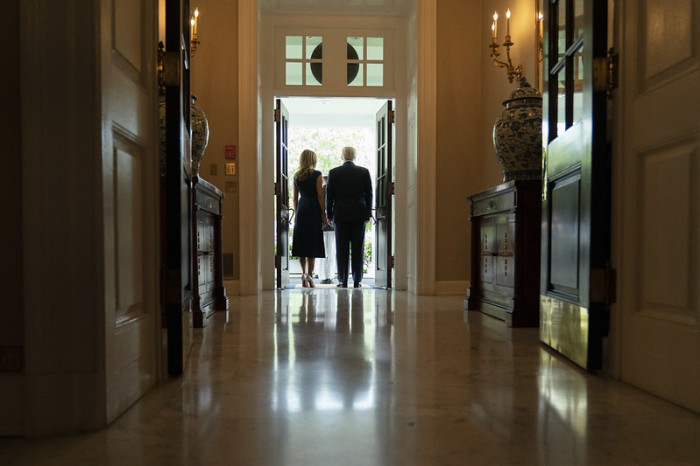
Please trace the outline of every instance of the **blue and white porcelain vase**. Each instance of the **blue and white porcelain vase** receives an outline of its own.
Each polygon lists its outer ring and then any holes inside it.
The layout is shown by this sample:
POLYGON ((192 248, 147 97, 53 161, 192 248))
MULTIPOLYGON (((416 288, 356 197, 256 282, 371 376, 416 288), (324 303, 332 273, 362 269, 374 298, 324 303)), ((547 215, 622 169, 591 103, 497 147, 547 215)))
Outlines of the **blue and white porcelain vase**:
POLYGON ((503 182, 514 180, 536 180, 542 178, 542 97, 539 91, 531 86, 523 76, 519 80, 519 87, 511 93, 510 98, 502 103, 506 108, 494 124, 493 135, 493 142, 496 153, 504 174, 503 182))
POLYGON ((191 148, 192 170, 194 176, 197 176, 199 172, 199 167, 208 143, 209 135, 209 127, 207 118, 204 112, 194 104, 198 98, 192 94, 191 113, 191 148))

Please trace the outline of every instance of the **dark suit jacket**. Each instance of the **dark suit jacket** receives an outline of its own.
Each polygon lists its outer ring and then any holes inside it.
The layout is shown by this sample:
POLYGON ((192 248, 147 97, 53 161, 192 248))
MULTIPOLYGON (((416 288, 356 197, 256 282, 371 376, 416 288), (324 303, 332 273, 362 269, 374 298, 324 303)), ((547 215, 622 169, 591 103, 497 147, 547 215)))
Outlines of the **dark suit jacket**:
POLYGON ((355 165, 352 161, 347 161, 340 166, 330 170, 327 183, 327 217, 337 223, 366 221, 371 218, 372 201, 373 197, 371 179, 368 169, 355 165))

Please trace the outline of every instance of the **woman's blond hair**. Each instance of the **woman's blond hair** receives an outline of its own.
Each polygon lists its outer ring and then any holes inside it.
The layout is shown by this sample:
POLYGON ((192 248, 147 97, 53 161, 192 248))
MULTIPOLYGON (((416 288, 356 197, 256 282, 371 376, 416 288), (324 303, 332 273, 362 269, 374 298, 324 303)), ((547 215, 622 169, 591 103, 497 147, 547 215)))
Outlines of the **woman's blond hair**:
POLYGON ((317 157, 316 153, 311 150, 307 149, 301 152, 299 163, 299 167, 295 174, 295 178, 298 180, 303 180, 313 172, 317 163, 317 157))

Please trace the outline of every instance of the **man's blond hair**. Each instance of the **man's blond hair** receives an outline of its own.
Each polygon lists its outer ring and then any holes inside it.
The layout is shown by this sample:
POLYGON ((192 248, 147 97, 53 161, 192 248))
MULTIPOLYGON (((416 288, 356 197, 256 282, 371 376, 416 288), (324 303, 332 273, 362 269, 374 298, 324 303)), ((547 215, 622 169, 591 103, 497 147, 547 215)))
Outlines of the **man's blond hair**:
POLYGON ((354 147, 347 146, 342 149, 342 157, 344 161, 352 161, 355 159, 356 151, 354 147))

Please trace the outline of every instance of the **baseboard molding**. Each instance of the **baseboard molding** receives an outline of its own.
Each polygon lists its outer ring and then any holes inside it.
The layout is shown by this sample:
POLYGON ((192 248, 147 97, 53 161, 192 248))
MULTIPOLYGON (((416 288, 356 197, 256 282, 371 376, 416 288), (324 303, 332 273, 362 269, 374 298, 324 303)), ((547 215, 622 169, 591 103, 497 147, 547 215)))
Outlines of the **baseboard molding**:
POLYGON ((227 297, 234 296, 240 296, 240 280, 224 280, 223 283, 226 293, 227 297))
POLYGON ((457 281, 435 281, 435 296, 466 296, 467 290, 470 285, 470 280, 461 280, 457 281))

